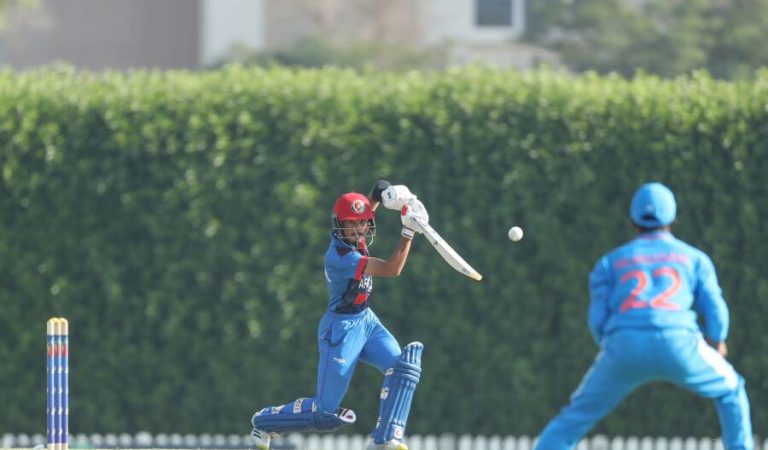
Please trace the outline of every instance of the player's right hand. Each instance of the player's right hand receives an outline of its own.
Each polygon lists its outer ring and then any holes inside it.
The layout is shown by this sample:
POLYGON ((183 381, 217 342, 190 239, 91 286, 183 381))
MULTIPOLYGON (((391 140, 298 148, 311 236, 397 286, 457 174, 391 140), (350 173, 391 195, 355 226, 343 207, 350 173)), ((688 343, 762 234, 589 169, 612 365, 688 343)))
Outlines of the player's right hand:
POLYGON ((416 199, 412 199, 405 204, 401 209, 401 223, 407 228, 419 233, 423 233, 423 230, 419 222, 427 224, 429 221, 429 216, 422 202, 416 199))
POLYGON ((407 186, 403 185, 394 185, 388 187, 383 191, 381 193, 381 199, 383 204, 387 209, 400 210, 405 206, 408 201, 415 200, 418 198, 411 192, 407 186))
POLYGON ((707 341, 709 345, 715 349, 719 354, 725 358, 728 354, 728 349, 726 344, 725 341, 713 341, 708 339, 707 341))

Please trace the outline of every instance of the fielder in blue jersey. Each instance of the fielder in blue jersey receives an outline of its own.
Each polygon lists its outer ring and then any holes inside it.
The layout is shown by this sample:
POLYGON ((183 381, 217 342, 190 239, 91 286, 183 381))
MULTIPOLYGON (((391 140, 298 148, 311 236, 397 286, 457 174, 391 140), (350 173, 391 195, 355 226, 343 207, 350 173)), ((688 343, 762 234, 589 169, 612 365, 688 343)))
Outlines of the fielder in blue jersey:
POLYGON ((277 434, 296 431, 332 431, 345 424, 355 423, 356 415, 352 410, 340 407, 357 364, 361 361, 376 368, 384 374, 379 418, 367 445, 370 450, 408 450, 403 441, 414 390, 420 378, 422 343, 414 342, 401 349, 396 339, 383 325, 370 307, 374 276, 395 277, 401 273, 406 262, 414 235, 421 230, 415 220, 429 221, 424 205, 403 185, 391 186, 389 182, 381 179, 367 196, 352 192, 344 194, 337 199, 333 208, 330 244, 324 258, 325 274, 329 295, 328 307, 318 326, 319 363, 315 396, 296 400, 285 405, 265 407, 252 416, 253 434, 258 449, 268 449, 271 437, 277 434), (402 237, 391 256, 386 260, 369 256, 368 248, 376 232, 375 211, 382 200, 386 208, 401 211, 402 237))
POLYGON ((631 392, 644 384, 655 381, 667 381, 714 401, 720 422, 724 447, 729 450, 750 450, 754 448, 748 400, 743 379, 726 360, 729 313, 711 260, 705 253, 675 238, 670 230, 676 215, 676 203, 673 193, 661 183, 647 183, 635 192, 630 208, 630 218, 638 230, 638 237, 601 257, 590 274, 590 304, 588 318, 589 328, 600 350, 593 364, 571 397, 570 402, 544 429, 535 448, 539 450, 572 450, 581 438, 631 392), (703 318, 703 328, 697 326, 697 314, 703 318))

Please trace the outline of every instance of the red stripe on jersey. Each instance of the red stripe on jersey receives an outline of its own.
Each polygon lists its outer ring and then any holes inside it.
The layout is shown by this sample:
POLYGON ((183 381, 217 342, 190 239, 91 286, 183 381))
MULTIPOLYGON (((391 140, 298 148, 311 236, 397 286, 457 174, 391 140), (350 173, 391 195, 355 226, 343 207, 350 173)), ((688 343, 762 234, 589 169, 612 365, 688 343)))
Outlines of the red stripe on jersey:
POLYGON ((365 302, 367 299, 369 295, 368 293, 361 293, 357 295, 354 302, 354 305, 359 305, 365 302))
POLYGON ((367 256, 363 256, 360 260, 354 277, 355 280, 360 280, 362 277, 368 261, 368 257, 367 256))

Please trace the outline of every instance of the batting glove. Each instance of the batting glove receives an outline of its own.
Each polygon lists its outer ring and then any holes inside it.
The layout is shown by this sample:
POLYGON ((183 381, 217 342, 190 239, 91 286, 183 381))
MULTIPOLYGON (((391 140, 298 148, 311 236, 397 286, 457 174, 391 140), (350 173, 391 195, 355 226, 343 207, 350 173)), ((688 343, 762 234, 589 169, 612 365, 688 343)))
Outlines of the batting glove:
POLYGON ((383 205, 388 209, 397 210, 401 210, 406 204, 409 201, 418 199, 415 195, 411 192, 407 186, 403 185, 394 185, 388 187, 381 192, 381 197, 383 205))
POLYGON ((428 223, 429 217, 423 203, 416 199, 412 199, 405 205, 401 209, 401 223, 404 225, 403 236, 410 237, 405 234, 413 235, 415 233, 423 233, 423 230, 419 222, 424 223, 428 223))

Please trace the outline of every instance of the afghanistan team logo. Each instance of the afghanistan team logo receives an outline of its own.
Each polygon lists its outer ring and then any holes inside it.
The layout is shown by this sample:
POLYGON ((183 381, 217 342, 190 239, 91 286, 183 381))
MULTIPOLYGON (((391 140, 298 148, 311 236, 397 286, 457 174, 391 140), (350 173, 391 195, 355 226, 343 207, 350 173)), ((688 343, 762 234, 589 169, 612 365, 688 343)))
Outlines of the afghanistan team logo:
POLYGON ((357 199, 352 202, 351 207, 352 211, 357 214, 361 214, 365 211, 366 207, 364 202, 359 199, 357 199))

